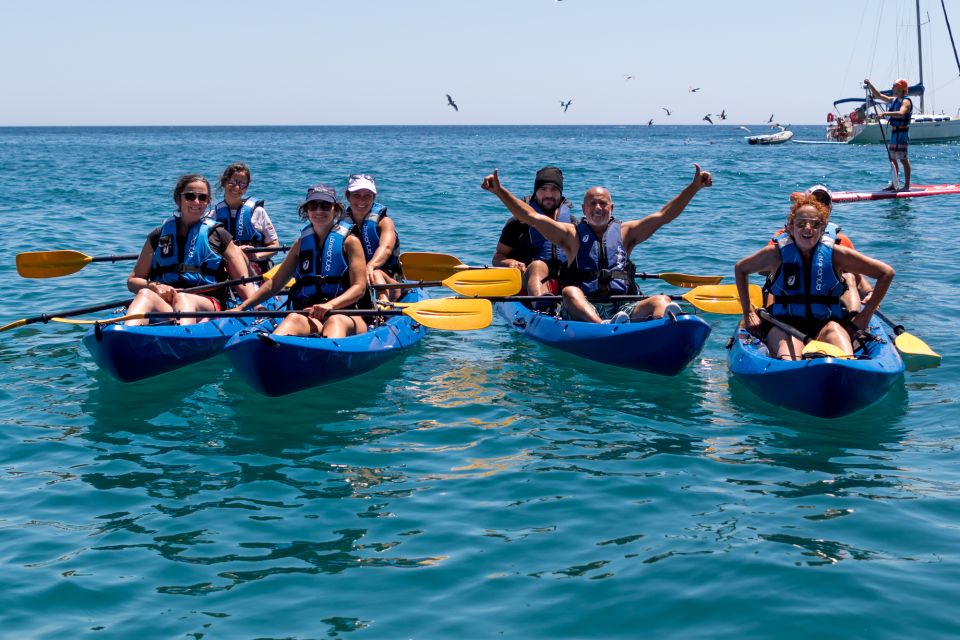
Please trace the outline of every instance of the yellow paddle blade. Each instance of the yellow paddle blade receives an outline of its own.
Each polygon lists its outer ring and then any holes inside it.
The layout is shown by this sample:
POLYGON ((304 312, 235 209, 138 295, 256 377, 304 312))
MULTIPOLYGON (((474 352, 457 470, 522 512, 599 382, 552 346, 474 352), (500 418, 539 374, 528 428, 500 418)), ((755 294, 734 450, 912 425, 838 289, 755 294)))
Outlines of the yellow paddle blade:
POLYGON ((399 258, 404 277, 410 280, 443 280, 453 275, 470 268, 454 256, 448 254, 425 252, 406 252, 401 254, 399 258))
POLYGON ((0 332, 2 332, 13 329, 23 326, 27 323, 27 319, 21 319, 16 321, 12 322, 0 327, 0 332))
POLYGON ((904 355, 919 356, 937 359, 939 361, 943 357, 931 349, 924 341, 907 332, 904 332, 895 338, 895 344, 898 350, 904 355))
POLYGON ((801 354, 808 357, 815 356, 842 358, 851 358, 852 356, 848 355, 841 349, 832 344, 820 341, 812 340, 804 346, 801 354))
POLYGON ((482 298, 445 298, 424 300, 401 308, 403 314, 413 319, 420 324, 433 329, 450 330, 470 330, 486 328, 492 322, 492 305, 490 301, 482 298))
MULTIPOLYGON (((699 309, 712 313, 725 314, 741 314, 742 310, 736 285, 710 285, 700 286, 680 296, 699 309)), ((749 285, 750 302, 757 307, 762 306, 762 292, 758 285, 749 285)))
POLYGON ((488 268, 484 269, 473 269, 463 270, 443 280, 443 285, 461 295, 476 296, 510 296, 518 293, 522 286, 520 270, 511 268, 488 268))
POLYGON ((661 273, 657 276, 665 282, 674 286, 689 288, 697 287, 703 285, 718 285, 722 280, 724 276, 705 276, 677 273, 661 273))
POLYGON ((92 261, 92 257, 77 251, 67 250, 56 250, 58 251, 25 252, 16 255, 16 261, 17 271, 20 276, 26 278, 49 278, 67 275, 77 272, 92 261))

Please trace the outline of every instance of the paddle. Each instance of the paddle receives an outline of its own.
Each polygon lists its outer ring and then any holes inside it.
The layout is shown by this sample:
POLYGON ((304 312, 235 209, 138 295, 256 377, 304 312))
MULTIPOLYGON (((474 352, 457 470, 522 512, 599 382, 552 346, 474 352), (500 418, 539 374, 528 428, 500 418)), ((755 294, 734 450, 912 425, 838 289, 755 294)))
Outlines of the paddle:
MULTIPOLYGON (((741 314, 742 310, 736 286, 732 285, 705 285, 696 288, 682 295, 676 295, 668 296, 673 300, 685 300, 698 309, 711 313, 724 314, 741 314)), ((493 302, 521 302, 558 301, 562 300, 562 296, 502 296, 487 298, 493 302)), ((615 295, 604 297, 591 297, 587 300, 601 302, 615 302, 644 300, 650 297, 642 295, 615 295)), ((760 306, 762 299, 762 293, 759 285, 749 285, 751 303, 755 306, 760 306)))
MULTIPOLYGON (((55 318, 64 318, 96 312, 114 308, 129 306, 135 299, 131 298, 126 300, 103 303, 91 306, 68 310, 60 312, 52 312, 28 318, 21 319, 0 327, 0 332, 39 322, 46 323, 55 318)), ((215 290, 219 288, 254 282, 271 278, 276 272, 277 266, 262 275, 247 277, 218 283, 210 285, 205 285, 184 289, 183 291, 191 293, 198 293, 215 290)))
MULTIPOLYGON (((485 269, 489 267, 474 267, 466 265, 454 256, 448 254, 425 252, 405 252, 399 257, 404 276, 417 280, 423 280, 442 279, 467 270, 485 269)), ((701 285, 716 285, 722 280, 722 276, 705 276, 677 273, 664 273, 656 274, 640 273, 635 276, 641 279, 660 279, 672 285, 689 288, 701 285)))
MULTIPOLYGON (((898 173, 883 126, 881 122, 877 106, 877 102, 873 100, 873 107, 882 139, 886 149, 891 167, 891 185, 894 191, 899 191, 900 186, 898 173)), ((872 94, 867 86, 867 101, 872 100, 872 94)))
POLYGON ((878 309, 873 313, 890 326, 896 336, 894 342, 898 350, 910 364, 913 369, 939 366, 942 356, 935 352, 922 340, 907 332, 902 325, 896 324, 878 309))
POLYGON ((452 275, 441 281, 424 281, 394 284, 372 285, 373 290, 382 290, 409 289, 424 287, 442 286, 462 295, 473 296, 502 296, 516 294, 522 287, 520 271, 510 268, 490 268, 488 269, 464 270, 452 275))
MULTIPOLYGON (((452 330, 471 330, 486 328, 492 320, 492 306, 488 299, 480 298, 443 298, 424 300, 397 308, 333 310, 331 314, 368 317, 405 315, 422 325, 431 329, 452 330)), ((77 324, 97 324, 102 325, 140 319, 222 318, 243 317, 265 318, 270 317, 283 317, 291 314, 306 313, 302 310, 264 310, 259 311, 183 312, 149 312, 133 314, 102 320, 78 320, 68 321, 77 324)))
POLYGON ((840 358, 852 358, 842 350, 834 345, 825 342, 813 340, 792 326, 778 320, 773 317, 764 309, 755 304, 758 316, 803 342, 805 346, 802 351, 802 355, 813 356, 820 356, 840 358))
MULTIPOLYGON (((140 254, 130 254, 92 257, 78 251, 68 250, 55 250, 53 251, 23 252, 16 255, 16 261, 17 271, 20 276, 26 278, 49 278, 69 275, 82 269, 88 264, 98 262, 114 262, 137 259, 140 254)), ((254 253, 266 251, 287 251, 291 247, 252 247, 241 250, 247 253, 254 253)))

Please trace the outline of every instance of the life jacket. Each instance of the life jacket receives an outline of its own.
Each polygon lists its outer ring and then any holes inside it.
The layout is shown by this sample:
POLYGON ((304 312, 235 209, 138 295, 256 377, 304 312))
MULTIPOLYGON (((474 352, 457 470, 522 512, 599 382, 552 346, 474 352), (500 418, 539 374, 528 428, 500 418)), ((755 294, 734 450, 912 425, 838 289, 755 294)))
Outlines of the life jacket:
POLYGON ((209 242, 209 235, 220 224, 211 218, 201 219, 188 230, 184 247, 180 248, 177 230, 177 218, 171 217, 164 222, 161 228, 157 246, 155 250, 148 279, 180 288, 192 287, 207 284, 214 284, 224 278, 224 262, 222 257, 214 251, 209 242), (179 261, 182 252, 184 262, 179 261))
POLYGON ((814 249, 809 266, 804 264, 803 259, 792 238, 788 234, 786 238, 778 237, 777 245, 781 259, 781 265, 771 279, 769 292, 776 297, 769 312, 775 317, 782 319, 796 318, 800 319, 839 320, 844 317, 844 311, 840 304, 840 297, 847 287, 833 265, 834 239, 824 235, 814 249))
POLYGON ((255 246, 264 246, 265 240, 263 233, 255 228, 252 221, 252 214, 255 208, 263 206, 264 200, 256 201, 252 198, 248 198, 241 205, 235 214, 231 215, 231 211, 225 200, 218 203, 215 208, 213 216, 216 221, 224 225, 238 245, 247 244, 255 246))
MULTIPOLYGON (((366 217, 356 226, 354 231, 361 241, 366 261, 370 261, 381 243, 377 226, 381 219, 387 216, 387 207, 375 202, 366 217)), ((393 251, 385 264, 380 269, 391 276, 397 276, 400 272, 399 262, 400 248, 399 236, 395 231, 396 239, 393 251)), ((343 219, 352 221, 352 210, 348 207, 343 219)))
POLYGON ((352 232, 352 225, 341 221, 333 226, 324 241, 322 249, 318 251, 319 240, 311 224, 307 224, 301 229, 297 269, 294 275, 296 283, 291 287, 289 297, 295 309, 302 309, 317 303, 329 300, 339 295, 349 287, 349 265, 344 245, 345 238, 352 232))
MULTIPOLYGON (((906 133, 909 129, 910 121, 913 109, 913 101, 910 99, 910 106, 906 116, 890 116, 887 118, 893 133, 906 133)), ((888 111, 899 111, 902 107, 904 99, 907 99, 907 96, 895 98, 890 104, 888 111)))
MULTIPOLYGON (((551 277, 556 277, 567 262, 567 257, 564 251, 549 240, 533 227, 529 225, 529 241, 533 251, 533 260, 542 260, 548 265, 551 277)), ((559 222, 573 224, 574 220, 571 214, 570 202, 564 198, 557 210, 555 220, 559 222)), ((523 200, 532 207, 537 213, 545 214, 539 204, 532 197, 528 197, 523 200)))
POLYGON ((605 230, 602 239, 598 237, 583 218, 576 226, 579 242, 578 253, 572 264, 568 265, 563 274, 563 285, 576 285, 588 295, 611 295, 632 294, 640 292, 634 280, 636 270, 625 249, 622 239, 620 222, 612 219, 605 230))

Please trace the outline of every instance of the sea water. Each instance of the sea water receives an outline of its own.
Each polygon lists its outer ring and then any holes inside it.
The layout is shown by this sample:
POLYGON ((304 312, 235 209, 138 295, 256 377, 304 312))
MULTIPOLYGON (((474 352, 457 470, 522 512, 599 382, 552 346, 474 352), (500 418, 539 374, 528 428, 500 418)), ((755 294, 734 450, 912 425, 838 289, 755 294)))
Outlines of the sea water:
MULTIPOLYGON (((960 633, 960 475, 958 471, 958 196, 944 197, 838 205, 833 215, 862 251, 897 268, 884 311, 945 356, 941 367, 908 373, 881 402, 842 420, 823 421, 767 405, 729 377, 725 345, 739 318, 704 314, 714 331, 700 356, 679 376, 667 378, 606 367, 525 341, 500 320, 481 332, 431 332, 421 345, 368 375, 278 399, 263 398, 235 377, 223 356, 139 383, 118 383, 96 367, 81 343, 84 326, 39 323, 0 334, 0 627, 6 637, 532 638, 955 637, 960 633)), ((0 323, 123 298, 131 262, 91 264, 72 276, 46 280, 19 279, 13 259, 21 251, 75 249, 94 256, 138 253, 148 232, 172 212, 171 190, 179 174, 199 171, 214 181, 227 164, 245 160, 253 170, 249 194, 263 200, 285 244, 298 236, 297 206, 309 185, 322 181, 342 190, 350 172, 372 172, 399 232, 402 250, 450 252, 469 264, 488 264, 508 213, 479 183, 495 167, 514 194, 530 193, 536 169, 551 163, 564 168, 564 193, 575 202, 593 184, 610 187, 618 219, 631 220, 654 212, 690 182, 697 162, 715 177, 680 216, 633 252, 640 270, 731 276, 735 261, 759 248, 785 220, 789 193, 820 182, 834 189, 877 189, 890 179, 883 146, 748 145, 735 127, 0 128, 2 240, 0 323)), ((960 143, 911 147, 915 184, 958 182, 960 143)), ((797 139, 822 139, 821 127, 796 127, 797 139)), ((646 281, 646 292, 682 293, 660 282, 646 281)))

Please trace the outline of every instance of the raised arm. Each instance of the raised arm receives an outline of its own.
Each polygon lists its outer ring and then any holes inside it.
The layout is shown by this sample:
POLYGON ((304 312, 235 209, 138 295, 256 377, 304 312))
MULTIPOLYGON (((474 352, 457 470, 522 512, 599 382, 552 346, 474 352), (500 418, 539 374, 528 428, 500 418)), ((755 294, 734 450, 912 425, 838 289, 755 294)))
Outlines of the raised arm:
POLYGON ((563 248, 567 255, 575 255, 577 250, 577 239, 575 226, 569 224, 558 222, 548 216, 537 213, 529 205, 518 198, 501 185, 498 174, 496 169, 484 179, 481 187, 497 196, 503 203, 515 218, 535 228, 549 240, 563 248))
POLYGON ((623 224, 622 229, 626 251, 630 253, 636 245, 644 241, 654 234, 660 227, 671 222, 679 216, 699 190, 712 185, 712 176, 709 172, 701 171, 699 164, 694 164, 695 172, 693 179, 685 188, 658 211, 640 220, 630 221, 623 224))
POLYGON ((864 79, 864 84, 869 90, 872 96, 876 99, 880 100, 884 102, 889 102, 893 100, 894 96, 884 94, 877 90, 873 83, 868 79, 864 79))

